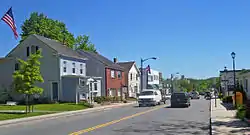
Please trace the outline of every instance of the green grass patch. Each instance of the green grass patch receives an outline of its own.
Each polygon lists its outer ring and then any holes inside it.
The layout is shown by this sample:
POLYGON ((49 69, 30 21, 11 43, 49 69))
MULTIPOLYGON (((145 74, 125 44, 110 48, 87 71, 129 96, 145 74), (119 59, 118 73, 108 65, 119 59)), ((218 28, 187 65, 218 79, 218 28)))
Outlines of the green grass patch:
MULTIPOLYGON (((68 111, 79 110, 88 108, 87 106, 81 103, 80 104, 68 103, 58 103, 54 104, 40 104, 34 105, 34 110, 52 111, 68 111)), ((9 106, 4 105, 0 105, 0 110, 25 110, 26 106, 25 105, 9 106)))
POLYGON ((41 115, 49 114, 51 113, 39 112, 33 112, 35 113, 21 114, 14 114, 0 113, 0 120, 4 120, 13 119, 20 118, 29 117, 41 115))

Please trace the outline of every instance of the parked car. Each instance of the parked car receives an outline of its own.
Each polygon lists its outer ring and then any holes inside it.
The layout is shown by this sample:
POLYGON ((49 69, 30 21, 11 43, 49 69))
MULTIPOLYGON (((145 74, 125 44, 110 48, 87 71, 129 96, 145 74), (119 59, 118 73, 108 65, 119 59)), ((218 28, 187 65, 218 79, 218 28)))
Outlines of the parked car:
POLYGON ((199 96, 200 95, 204 96, 205 94, 205 92, 199 92, 199 96))
POLYGON ((197 91, 193 91, 192 93, 191 91, 191 99, 200 99, 200 96, 198 92, 197 91))
POLYGON ((205 92, 204 98, 207 100, 210 100, 211 98, 211 93, 209 92, 205 92))
POLYGON ((171 107, 175 107, 182 106, 189 107, 191 105, 190 101, 190 97, 188 93, 184 92, 176 92, 175 94, 174 92, 171 96, 171 107))
POLYGON ((144 89, 146 90, 143 90, 140 94, 138 98, 139 107, 146 105, 146 106, 151 105, 155 106, 156 105, 160 105, 162 101, 163 102, 166 103, 165 100, 164 101, 160 90, 148 89, 144 89))

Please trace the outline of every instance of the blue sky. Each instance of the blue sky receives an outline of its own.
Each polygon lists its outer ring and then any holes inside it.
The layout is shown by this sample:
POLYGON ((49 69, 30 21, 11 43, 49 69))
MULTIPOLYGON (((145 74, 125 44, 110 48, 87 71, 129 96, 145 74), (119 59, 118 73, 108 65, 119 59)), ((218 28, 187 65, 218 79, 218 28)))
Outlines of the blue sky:
MULTIPOLYGON (((80 34, 88 34, 100 53, 109 58, 117 57, 119 61, 126 61, 135 60, 138 64, 141 57, 145 58, 155 56, 158 60, 146 61, 145 66, 150 64, 152 68, 163 72, 164 77, 169 77, 171 73, 179 72, 188 77, 203 78, 213 76, 218 76, 220 70, 225 66, 231 67, 231 59, 230 52, 236 51, 236 67, 239 69, 246 68, 250 68, 250 63, 248 59, 250 55, 250 1, 220 0, 160 0, 155 1, 151 0, 73 0, 69 1, 64 0, 42 0, 38 1, 28 0, 1 0, 0 9, 0 14, 4 14, 10 6, 12 6, 19 34, 21 31, 20 27, 24 20, 29 17, 30 13, 35 11, 42 12, 51 18, 59 20, 64 22, 69 30, 76 36, 80 34)), ((19 43, 14 38, 13 33, 5 23, 1 20, 0 25, 0 55, 4 56, 14 47, 19 43)))

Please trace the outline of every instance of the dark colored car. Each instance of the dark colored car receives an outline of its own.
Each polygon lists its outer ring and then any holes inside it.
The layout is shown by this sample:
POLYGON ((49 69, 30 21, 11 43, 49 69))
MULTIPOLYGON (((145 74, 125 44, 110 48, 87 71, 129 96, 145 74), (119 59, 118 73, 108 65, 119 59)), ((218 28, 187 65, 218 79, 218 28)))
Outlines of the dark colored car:
POLYGON ((200 95, 204 96, 205 94, 205 92, 199 92, 199 96, 200 95))
POLYGON ((205 92, 204 98, 208 100, 212 99, 211 98, 211 93, 209 92, 205 92))
POLYGON ((184 92, 179 92, 177 93, 173 93, 171 96, 171 107, 177 107, 181 106, 188 107, 190 106, 190 97, 188 93, 184 92))

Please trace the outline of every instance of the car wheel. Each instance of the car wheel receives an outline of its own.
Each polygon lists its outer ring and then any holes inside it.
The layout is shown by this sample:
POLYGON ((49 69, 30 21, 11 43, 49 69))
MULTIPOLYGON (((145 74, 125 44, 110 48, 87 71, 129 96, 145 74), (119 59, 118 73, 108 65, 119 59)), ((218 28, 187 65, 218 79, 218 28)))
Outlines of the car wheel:
POLYGON ((139 107, 142 107, 142 104, 139 104, 139 107))
POLYGON ((161 105, 161 102, 156 103, 159 105, 161 105))

